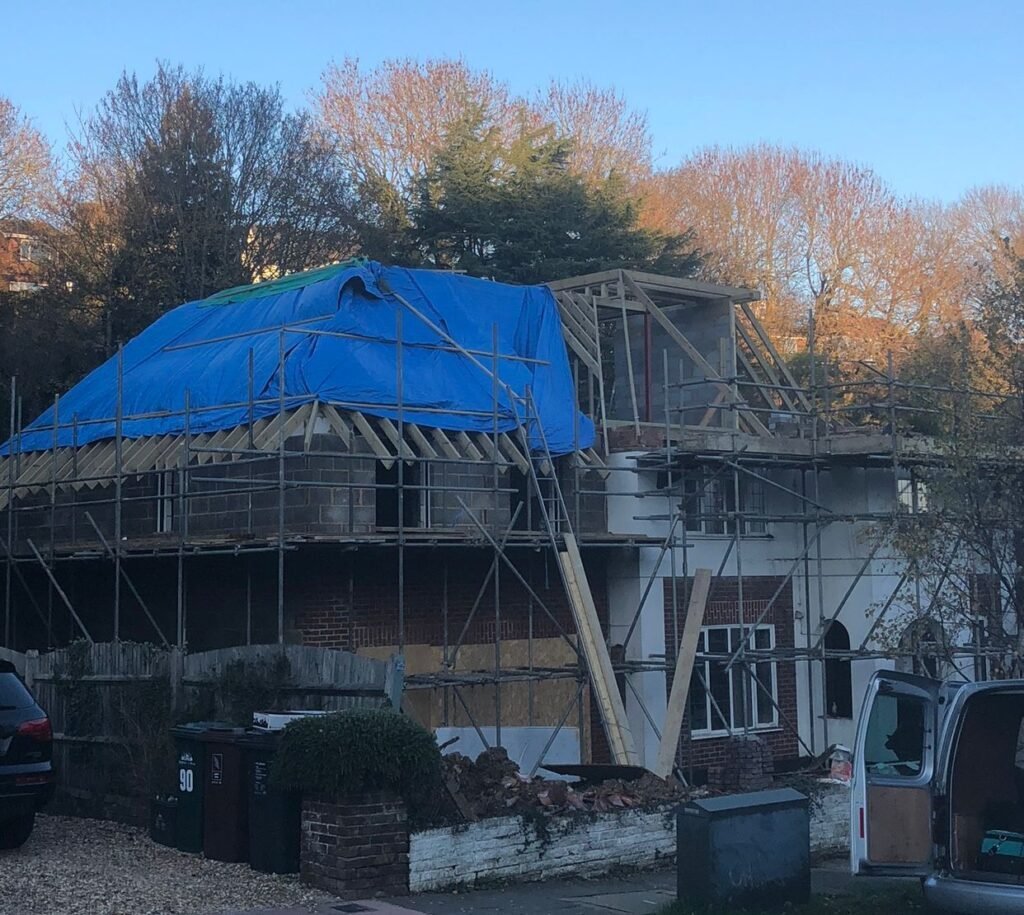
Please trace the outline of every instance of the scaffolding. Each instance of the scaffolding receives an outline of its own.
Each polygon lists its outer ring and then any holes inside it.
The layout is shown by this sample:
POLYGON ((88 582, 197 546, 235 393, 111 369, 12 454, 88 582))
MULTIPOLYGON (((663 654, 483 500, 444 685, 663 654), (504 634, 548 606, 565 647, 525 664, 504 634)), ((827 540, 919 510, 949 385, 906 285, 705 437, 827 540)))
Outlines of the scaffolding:
MULTIPOLYGON (((661 725, 638 684, 646 675, 670 676, 694 570, 689 557, 701 527, 720 531, 713 542, 721 554, 710 592, 728 578, 736 583, 739 639, 735 649, 698 652, 695 676, 715 704, 700 665, 707 662, 742 671, 741 732, 752 730, 747 712, 765 691, 781 727, 792 730, 803 754, 816 757, 829 745, 828 715, 813 704, 825 698, 828 661, 893 660, 898 654, 875 645, 871 638, 909 580, 902 575, 858 647, 828 648, 825 637, 873 566, 878 546, 866 553, 839 600, 827 604, 824 533, 833 523, 883 523, 897 510, 899 471, 943 459, 928 437, 904 434, 905 395, 917 386, 898 380, 891 356, 884 370, 868 366, 861 377, 834 379, 820 368, 812 320, 808 340, 809 378, 800 383, 759 322, 751 291, 618 269, 553 284, 580 405, 598 424, 599 445, 576 450, 563 458, 530 444, 527 429, 543 431, 531 393, 517 394, 501 382, 501 364, 525 358, 500 351, 496 326, 490 351, 467 349, 403 299, 392 341, 366 340, 394 350, 397 402, 388 404, 320 400, 300 403, 285 392, 289 337, 330 334, 298 322, 268 330, 278 335, 278 396, 272 401, 256 395, 250 349, 247 403, 247 423, 214 432, 191 432, 208 407, 194 406, 186 393, 182 411, 143 417, 124 413, 123 351, 119 350, 114 438, 77 446, 84 421, 62 415, 59 397, 53 401, 52 448, 23 454, 21 406, 11 379, 10 454, 0 460, 4 522, 4 645, 28 647, 23 632, 50 646, 77 636, 92 641, 102 628, 115 641, 143 630, 159 644, 187 647, 191 627, 188 574, 194 557, 234 557, 245 580, 245 643, 255 638, 253 566, 261 560, 273 561, 275 641, 286 642, 289 557, 311 545, 340 550, 384 550, 396 560, 395 647, 400 654, 411 645, 406 614, 407 564, 441 552, 440 665, 407 675, 406 689, 440 691, 443 725, 463 717, 487 747, 487 727, 502 744, 503 690, 526 684, 529 722, 535 721, 538 684, 567 682, 559 707, 544 710, 552 731, 543 755, 573 719, 583 739, 591 700, 599 706, 616 761, 629 761, 608 697, 595 696, 614 678, 659 738, 661 725), (584 558, 645 551, 656 557, 612 662, 601 670, 606 644, 592 645, 576 616, 571 627, 525 560, 542 556, 545 585, 557 580, 575 611, 573 566, 562 560, 578 543, 584 558), (403 321, 422 322, 441 342, 416 345, 460 354, 492 388, 490 415, 444 410, 489 425, 489 432, 454 431, 407 421, 403 350, 408 344, 403 321), (801 543, 770 598, 748 619, 745 597, 750 533, 766 525, 791 525, 801 543), (824 503, 821 476, 836 467, 886 468, 892 472, 892 509, 836 512, 824 503), (798 580, 808 615, 803 645, 759 647, 748 638, 798 580), (801 728, 755 674, 758 663, 803 665, 810 728, 801 728), (79 611, 64 570, 78 563, 110 564, 109 622, 79 611), (666 655, 629 659, 627 653, 652 591, 667 582, 666 655), (526 664, 512 663, 503 653, 502 581, 513 581, 526 597, 526 664), (465 618, 450 612, 449 583, 461 549, 491 557, 465 618), (175 565, 174 618, 149 604, 134 569, 155 557, 175 565), (492 605, 493 663, 468 670, 458 658, 487 604, 492 605), (329 523, 296 523, 292 500, 305 491, 334 507, 329 523), (750 480, 781 493, 799 507, 784 512, 747 504, 741 495, 750 480), (129 439, 124 430, 141 418, 175 418, 181 433, 129 439), (537 631, 542 628, 560 642, 573 661, 553 667, 536 660, 537 631), (612 500, 627 500, 636 531, 611 533, 607 520, 612 500), (233 499, 231 530, 202 519, 201 504, 233 499), (487 687, 494 701, 489 723, 473 712, 466 690, 487 687), (387 492, 396 506, 390 526, 372 516, 374 496, 387 492), (156 505, 157 529, 147 536, 136 531, 138 509, 156 505), (499 414, 499 393, 515 406, 512 428, 499 414), (796 475, 798 487, 779 482, 780 469, 796 475), (664 512, 641 509, 653 500, 666 504, 664 512), (61 431, 71 433, 71 446, 58 445, 61 431)), ((954 648, 957 656, 976 663, 992 651, 979 641, 954 648)), ((182 345, 210 348, 226 337, 182 345)))

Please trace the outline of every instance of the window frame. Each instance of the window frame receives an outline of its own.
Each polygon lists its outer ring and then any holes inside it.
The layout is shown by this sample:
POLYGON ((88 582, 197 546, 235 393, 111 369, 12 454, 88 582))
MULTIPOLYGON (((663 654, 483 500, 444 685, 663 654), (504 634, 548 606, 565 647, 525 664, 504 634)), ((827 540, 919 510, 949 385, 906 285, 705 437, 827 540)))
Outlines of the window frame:
MULTIPOLYGON (((668 485, 668 473, 660 470, 656 478, 656 487, 664 492, 669 500, 676 500, 688 510, 683 525, 687 533, 695 536, 731 538, 735 536, 734 522, 724 517, 708 518, 709 514, 721 516, 734 510, 735 497, 731 477, 711 474, 699 474, 673 475, 671 489, 668 485)), ((766 515, 766 485, 760 480, 744 477, 740 481, 740 511, 766 515)), ((746 538, 760 538, 770 536, 767 519, 754 520, 740 517, 740 536, 746 538)))
POLYGON ((922 514, 928 512, 928 487, 927 482, 913 474, 906 476, 897 477, 897 491, 896 496, 897 510, 906 514, 922 514))
MULTIPOLYGON (((712 727, 718 716, 711 701, 711 665, 724 663, 701 659, 697 657, 692 677, 687 712, 690 736, 695 739, 708 739, 728 737, 745 731, 736 702, 735 677, 728 675, 729 699, 728 715, 730 719, 727 728, 712 727), (703 690, 707 727, 694 728, 692 710, 696 689, 703 690), (701 666, 703 685, 696 672, 697 665, 701 666)), ((737 623, 702 626, 697 655, 706 654, 710 631, 728 631, 728 652, 733 653, 738 646, 739 633, 742 627, 747 630, 747 638, 755 644, 757 632, 768 632, 769 644, 767 650, 772 651, 776 646, 775 624, 765 624, 744 626, 737 623)), ((770 721, 753 723, 747 726, 746 731, 765 732, 779 729, 779 692, 778 661, 770 660, 756 663, 770 665, 771 676, 770 693, 773 700, 770 721)), ((750 689, 748 696, 751 700, 752 722, 757 720, 757 698, 759 691, 755 683, 756 671, 746 674, 750 689)))
POLYGON ((174 529, 177 474, 176 470, 161 470, 156 473, 155 520, 155 533, 160 534, 174 533, 174 529))

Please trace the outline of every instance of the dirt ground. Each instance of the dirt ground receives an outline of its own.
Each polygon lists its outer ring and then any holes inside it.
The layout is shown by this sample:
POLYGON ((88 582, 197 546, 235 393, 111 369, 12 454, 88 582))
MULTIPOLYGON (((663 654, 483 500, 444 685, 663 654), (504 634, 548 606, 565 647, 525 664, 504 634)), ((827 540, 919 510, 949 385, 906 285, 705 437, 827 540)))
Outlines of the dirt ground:
POLYGON ((180 852, 152 842, 143 830, 105 821, 39 815, 33 835, 20 850, 0 853, 0 914, 5 915, 196 915, 265 907, 316 907, 333 898, 301 885, 296 877, 261 874, 245 864, 227 864, 180 852))

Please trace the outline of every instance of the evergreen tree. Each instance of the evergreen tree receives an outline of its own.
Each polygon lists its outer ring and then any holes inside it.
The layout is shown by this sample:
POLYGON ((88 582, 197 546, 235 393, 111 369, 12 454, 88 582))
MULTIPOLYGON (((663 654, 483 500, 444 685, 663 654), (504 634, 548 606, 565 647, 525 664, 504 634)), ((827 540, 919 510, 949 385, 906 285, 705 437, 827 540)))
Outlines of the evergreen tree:
POLYGON ((650 269, 681 275, 691 274, 699 262, 686 236, 660 234, 638 227, 638 207, 625 186, 614 174, 601 182, 587 182, 569 169, 572 141, 558 135, 551 125, 538 125, 524 114, 514 139, 508 143, 498 129, 486 127, 480 112, 473 112, 453 127, 419 183, 408 234, 424 263, 510 282, 535 283, 611 268, 624 267, 650 269))

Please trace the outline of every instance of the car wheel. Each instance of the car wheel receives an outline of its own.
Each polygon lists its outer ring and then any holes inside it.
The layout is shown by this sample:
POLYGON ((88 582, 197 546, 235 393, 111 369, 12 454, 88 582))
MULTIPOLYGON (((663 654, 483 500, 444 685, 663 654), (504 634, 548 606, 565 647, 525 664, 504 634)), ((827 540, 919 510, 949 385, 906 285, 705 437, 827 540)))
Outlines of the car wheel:
POLYGON ((15 849, 21 847, 28 839, 33 829, 35 816, 33 812, 8 820, 0 821, 0 849, 15 849))

